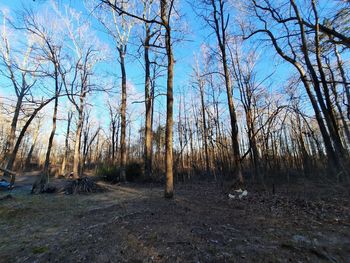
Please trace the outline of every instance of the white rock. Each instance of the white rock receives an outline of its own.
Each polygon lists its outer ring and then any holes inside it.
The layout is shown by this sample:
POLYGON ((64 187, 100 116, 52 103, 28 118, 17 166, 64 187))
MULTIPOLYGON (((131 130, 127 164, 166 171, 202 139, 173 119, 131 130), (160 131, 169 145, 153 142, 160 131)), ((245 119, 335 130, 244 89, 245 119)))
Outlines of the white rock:
POLYGON ((235 195, 229 194, 228 193, 228 197, 231 199, 235 199, 235 195))
POLYGON ((241 199, 243 197, 248 195, 248 194, 247 190, 245 190, 239 195, 239 199, 241 199))

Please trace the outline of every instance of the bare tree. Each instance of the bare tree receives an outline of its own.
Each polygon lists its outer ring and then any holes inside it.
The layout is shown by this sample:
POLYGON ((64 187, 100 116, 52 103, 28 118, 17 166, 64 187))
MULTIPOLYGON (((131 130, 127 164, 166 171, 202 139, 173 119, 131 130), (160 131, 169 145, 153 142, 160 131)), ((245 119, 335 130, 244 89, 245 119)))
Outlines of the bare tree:
POLYGON ((86 22, 82 23, 81 18, 79 13, 72 9, 68 9, 67 14, 63 15, 56 8, 55 12, 59 15, 63 22, 67 31, 67 36, 73 48, 68 56, 70 61, 74 61, 69 70, 60 65, 59 70, 63 85, 65 88, 68 98, 75 108, 78 115, 77 119, 74 150, 73 175, 75 179, 80 177, 79 169, 80 161, 81 136, 84 118, 84 113, 86 102, 86 98, 89 93, 93 92, 96 88, 91 81, 91 78, 95 64, 102 60, 104 55, 99 49, 100 45, 95 36, 90 30, 86 22))
POLYGON ((164 31, 165 31, 164 36, 165 47, 167 58, 167 103, 166 126, 166 175, 165 198, 173 198, 173 76, 174 60, 172 44, 172 30, 170 24, 170 19, 174 10, 174 0, 169 1, 165 0, 160 0, 160 20, 157 20, 157 14, 151 18, 143 18, 142 15, 137 15, 132 13, 127 10, 121 5, 115 1, 105 0, 100 0, 105 4, 111 7, 116 11, 119 16, 126 15, 144 22, 157 24, 163 27, 164 31))
MULTIPOLYGON (((206 114, 205 97, 205 93, 204 95, 205 89, 205 78, 201 75, 207 74, 206 69, 205 67, 204 72, 201 71, 198 60, 197 58, 194 70, 195 77, 196 81, 196 85, 197 85, 199 89, 201 108, 202 121, 203 129, 202 127, 203 133, 203 137, 205 156, 205 162, 206 172, 208 176, 210 173, 209 155, 208 144, 208 131, 206 114)), ((208 61, 204 60, 205 61, 205 65, 207 65, 208 61)))
POLYGON ((257 18, 260 23, 250 30, 246 37, 247 38, 260 33, 268 36, 274 48, 281 58, 293 65, 298 72, 314 111, 323 139, 331 167, 341 172, 346 173, 344 165, 344 159, 347 155, 345 148, 340 138, 338 125, 335 119, 335 109, 331 101, 330 94, 330 89, 325 78, 324 66, 321 60, 322 53, 320 41, 320 32, 321 28, 316 3, 311 0, 311 6, 307 7, 310 11, 312 15, 307 19, 303 18, 300 8, 296 2, 292 0, 281 8, 275 8, 271 1, 265 1, 263 3, 253 0, 250 7, 253 15, 257 18), (310 40, 313 35, 313 41, 310 40))
POLYGON ((50 161, 50 157, 57 124, 58 99, 61 92, 62 84, 60 78, 59 68, 61 63, 61 53, 62 41, 60 38, 59 26, 60 22, 59 20, 51 20, 51 24, 40 24, 40 20, 43 22, 47 20, 48 14, 41 17, 34 14, 32 10, 27 10, 24 14, 24 22, 25 30, 34 36, 39 44, 35 47, 37 55, 43 61, 47 61, 51 64, 52 68, 41 68, 36 71, 39 72, 45 77, 49 77, 53 79, 54 83, 54 92, 55 96, 52 120, 52 127, 48 142, 43 171, 40 180, 40 187, 37 183, 37 190, 41 192, 44 191, 49 177, 50 161), (53 36, 55 33, 55 39, 53 36))
POLYGON ((231 136, 233 155, 234 162, 235 168, 235 175, 237 179, 240 183, 243 183, 243 177, 242 173, 240 160, 241 160, 240 154, 240 150, 238 134, 238 128, 236 112, 236 108, 233 100, 232 91, 232 80, 230 71, 229 66, 229 57, 227 53, 228 43, 228 30, 230 19, 230 17, 226 6, 228 1, 224 0, 206 0, 202 2, 205 6, 205 13, 201 15, 207 23, 211 28, 215 34, 217 42, 219 47, 220 57, 220 61, 222 65, 222 74, 224 78, 227 97, 229 112, 230 116, 231 132, 231 136))
POLYGON ((11 126, 9 135, 5 145, 5 151, 4 158, 6 158, 13 149, 15 143, 17 126, 24 103, 31 100, 31 91, 36 82, 35 78, 32 78, 32 74, 30 72, 34 71, 36 66, 30 66, 30 56, 33 50, 33 42, 29 35, 25 34, 27 42, 23 48, 25 52, 16 56, 15 52, 11 48, 11 40, 9 39, 8 32, 9 29, 7 25, 8 18, 3 13, 3 20, 1 34, 0 56, 1 62, 4 66, 5 69, 0 72, 4 77, 10 80, 15 91, 16 99, 13 115, 11 122, 11 126))
POLYGON ((127 86, 127 79, 125 63, 125 58, 127 54, 127 47, 130 35, 130 33, 134 23, 133 18, 132 18, 124 13, 120 13, 118 17, 117 11, 112 7, 118 5, 122 9, 127 11, 132 8, 132 2, 122 1, 110 1, 110 5, 103 6, 98 10, 102 13, 96 13, 95 11, 96 16, 113 39, 114 40, 119 57, 119 61, 121 76, 121 102, 120 113, 121 123, 120 146, 120 169, 121 171, 120 178, 122 181, 126 181, 125 170, 127 160, 126 143, 126 128, 127 86), (112 24, 109 19, 114 22, 112 24))

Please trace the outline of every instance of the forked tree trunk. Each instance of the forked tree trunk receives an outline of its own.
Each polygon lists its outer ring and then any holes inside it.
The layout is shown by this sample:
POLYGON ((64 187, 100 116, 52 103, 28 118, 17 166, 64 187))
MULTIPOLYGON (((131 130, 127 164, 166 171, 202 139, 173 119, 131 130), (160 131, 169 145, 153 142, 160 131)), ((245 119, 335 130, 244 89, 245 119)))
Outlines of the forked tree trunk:
MULTIPOLYGON (((54 97, 40 104, 40 106, 33 111, 29 118, 26 122, 21 131, 19 135, 12 151, 10 155, 9 156, 6 166, 6 170, 7 170, 11 171, 13 167, 20 145, 29 126, 39 111, 50 102, 54 99, 56 98, 54 97)), ((10 185, 12 186, 13 185, 15 181, 15 177, 13 176, 11 179, 10 185)), ((6 171, 3 175, 7 175, 6 171)))

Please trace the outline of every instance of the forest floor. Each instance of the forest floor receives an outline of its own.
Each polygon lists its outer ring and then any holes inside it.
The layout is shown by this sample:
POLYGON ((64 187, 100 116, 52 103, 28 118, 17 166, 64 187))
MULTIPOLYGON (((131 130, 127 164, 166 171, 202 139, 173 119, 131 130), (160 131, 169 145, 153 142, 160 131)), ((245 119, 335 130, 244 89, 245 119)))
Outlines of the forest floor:
POLYGON ((241 200, 228 198, 218 186, 212 183, 176 184, 175 198, 171 200, 163 199, 163 188, 147 185, 132 184, 114 185, 102 184, 109 190, 102 193, 83 195, 50 194, 34 195, 28 194, 33 177, 27 176, 17 180, 16 188, 7 196, 10 192, 0 192, 0 262, 290 262, 350 262, 350 209, 349 188, 332 185, 320 185, 303 182, 296 183, 291 186, 277 185, 275 194, 252 185, 247 187, 248 195, 241 200))

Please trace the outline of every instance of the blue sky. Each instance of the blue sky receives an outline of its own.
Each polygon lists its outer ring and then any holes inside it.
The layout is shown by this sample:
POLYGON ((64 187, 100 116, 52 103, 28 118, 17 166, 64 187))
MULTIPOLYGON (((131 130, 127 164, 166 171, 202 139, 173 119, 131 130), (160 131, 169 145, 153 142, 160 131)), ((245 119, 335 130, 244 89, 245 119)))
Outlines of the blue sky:
MULTIPOLYGON (((209 42, 214 48, 216 43, 215 36, 208 29, 204 22, 194 14, 192 7, 185 1, 180 1, 182 5, 178 8, 183 16, 183 21, 187 24, 188 30, 184 35, 184 40, 175 45, 174 51, 175 59, 174 89, 175 101, 174 109, 176 114, 178 107, 177 102, 179 92, 185 90, 189 87, 194 59, 194 55, 199 54, 201 45, 209 42)), ((67 5, 83 13, 92 23, 92 29, 96 31, 101 41, 107 43, 112 47, 114 42, 103 30, 98 21, 92 16, 88 17, 88 12, 84 6, 84 1, 72 0, 59 0, 61 9, 67 5)), ((138 99, 142 100, 144 85, 144 75, 142 66, 130 56, 127 59, 126 71, 127 69, 128 82, 133 84, 137 93, 139 93, 138 99)), ((263 57, 258 64, 257 68, 258 72, 257 79, 263 79, 276 69, 276 63, 280 63, 279 59, 275 60, 275 54, 267 49, 260 47, 258 51, 263 57)), ((3 1, 0 1, 0 8, 8 8, 12 17, 16 17, 15 13, 21 10, 23 6, 32 8, 34 11, 42 9, 50 1, 41 0, 31 1, 15 0, 3 1)), ((106 117, 105 100, 110 95, 104 94, 96 94, 91 96, 89 100, 94 106, 94 113, 96 118, 101 120, 100 116, 106 117)), ((288 77, 290 68, 284 63, 273 76, 274 84, 273 89, 282 89, 284 79, 288 77)), ((102 73, 106 71, 113 73, 118 77, 120 71, 118 63, 115 59, 106 63, 99 67, 98 71, 102 73)), ((164 97, 158 97, 155 112, 165 113, 165 102, 164 97)), ((143 111, 143 104, 132 104, 131 107, 140 109, 130 109, 133 111, 143 111)), ((165 90, 165 80, 163 77, 158 84, 165 90)), ((138 124, 143 123, 143 116, 136 116, 138 124)), ((58 133, 63 135, 64 125, 61 125, 58 133)), ((131 44, 128 51, 131 53, 136 50, 131 44)), ((116 79, 116 89, 119 89, 119 79, 116 79)), ((106 119, 102 125, 107 127, 108 123, 108 119, 106 119)), ((226 102, 226 96, 223 96, 221 101, 226 102)))

